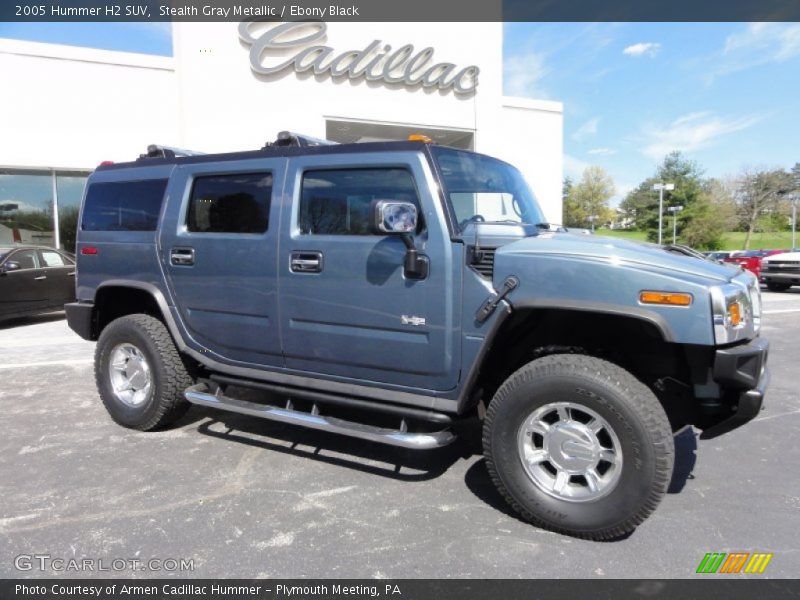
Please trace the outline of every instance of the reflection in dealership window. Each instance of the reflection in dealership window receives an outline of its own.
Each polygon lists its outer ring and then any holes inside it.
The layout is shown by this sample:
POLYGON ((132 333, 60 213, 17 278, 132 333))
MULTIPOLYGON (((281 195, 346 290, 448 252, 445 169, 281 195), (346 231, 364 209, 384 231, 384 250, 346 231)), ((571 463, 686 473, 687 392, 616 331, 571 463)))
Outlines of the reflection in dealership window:
POLYGON ((52 180, 50 173, 16 170, 0 170, 0 244, 22 243, 47 245, 52 246, 54 242, 52 180))
POLYGON ((74 254, 80 205, 87 179, 86 174, 76 173, 57 173, 56 177, 58 212, 60 248, 74 254))

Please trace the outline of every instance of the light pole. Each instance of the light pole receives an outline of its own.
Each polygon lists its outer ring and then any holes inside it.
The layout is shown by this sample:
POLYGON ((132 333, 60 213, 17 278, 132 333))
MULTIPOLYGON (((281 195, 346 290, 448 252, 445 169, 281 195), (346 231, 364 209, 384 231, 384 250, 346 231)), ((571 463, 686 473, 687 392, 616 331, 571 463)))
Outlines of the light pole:
POLYGON ((791 251, 794 251, 796 247, 796 241, 797 203, 798 199, 800 199, 800 196, 796 195, 792 197, 792 238, 791 251))
POLYGON ((659 192, 659 214, 658 237, 658 243, 660 246, 662 242, 663 214, 663 194, 664 190, 670 191, 676 189, 673 183, 655 183, 652 189, 659 192))
POLYGON ((683 206, 674 206, 672 207, 668 207, 667 210, 672 213, 673 217, 673 246, 676 242, 676 229, 677 213, 683 210, 683 206))
POLYGON ((594 232, 595 230, 595 222, 598 217, 598 215, 592 215, 586 218, 590 221, 591 227, 591 231, 594 232))

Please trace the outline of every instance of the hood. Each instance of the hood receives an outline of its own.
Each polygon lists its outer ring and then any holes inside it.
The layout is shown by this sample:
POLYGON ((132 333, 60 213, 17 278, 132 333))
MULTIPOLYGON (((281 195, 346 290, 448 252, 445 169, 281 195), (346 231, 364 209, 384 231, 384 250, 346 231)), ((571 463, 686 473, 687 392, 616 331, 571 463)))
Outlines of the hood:
POLYGON ((777 262, 788 261, 800 261, 800 252, 784 252, 786 253, 775 254, 762 258, 762 262, 769 262, 773 261, 777 262))
POLYGON ((738 265, 722 264, 669 251, 655 244, 634 242, 610 237, 545 232, 538 235, 524 238, 498 248, 497 256, 514 256, 535 255, 558 256, 564 258, 586 259, 625 264, 630 267, 654 270, 664 270, 719 282, 727 282, 741 270, 738 265))

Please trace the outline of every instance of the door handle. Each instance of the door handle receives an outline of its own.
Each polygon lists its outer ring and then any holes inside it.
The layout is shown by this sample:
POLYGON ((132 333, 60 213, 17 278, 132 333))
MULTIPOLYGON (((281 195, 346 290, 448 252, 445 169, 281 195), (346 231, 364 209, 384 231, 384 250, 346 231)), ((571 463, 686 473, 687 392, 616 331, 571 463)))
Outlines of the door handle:
POLYGON ((46 275, 42 275, 44 276, 39 276, 34 278, 35 281, 44 280, 48 279, 46 275))
POLYGON ((179 266, 191 266, 195 264, 195 252, 194 248, 188 247, 173 247, 170 252, 170 261, 172 265, 179 266))
POLYGON ((321 252, 313 251, 300 251, 298 252, 292 252, 290 259, 290 271, 297 273, 318 273, 322 271, 323 265, 323 256, 321 252))

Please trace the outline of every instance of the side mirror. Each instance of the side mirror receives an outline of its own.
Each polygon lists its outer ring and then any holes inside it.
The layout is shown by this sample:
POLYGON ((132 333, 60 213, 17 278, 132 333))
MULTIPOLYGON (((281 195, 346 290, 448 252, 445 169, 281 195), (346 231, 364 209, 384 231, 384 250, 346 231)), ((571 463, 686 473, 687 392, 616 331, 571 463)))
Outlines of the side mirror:
POLYGON ((6 273, 18 270, 22 267, 18 262, 14 261, 7 261, 0 270, 1 273, 6 273))
POLYGON ((388 200, 375 200, 372 202, 371 221, 371 227, 374 234, 410 234, 416 231, 417 225, 417 208, 413 203, 404 201, 388 200))
POLYGON ((414 244, 413 233, 417 230, 418 218, 416 206, 410 202, 394 200, 374 200, 371 204, 371 228, 373 233, 381 235, 399 235, 407 248, 404 264, 404 274, 407 279, 421 280, 427 278, 429 270, 429 260, 427 256, 419 254, 414 244))

